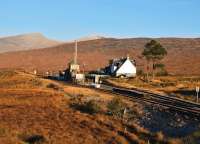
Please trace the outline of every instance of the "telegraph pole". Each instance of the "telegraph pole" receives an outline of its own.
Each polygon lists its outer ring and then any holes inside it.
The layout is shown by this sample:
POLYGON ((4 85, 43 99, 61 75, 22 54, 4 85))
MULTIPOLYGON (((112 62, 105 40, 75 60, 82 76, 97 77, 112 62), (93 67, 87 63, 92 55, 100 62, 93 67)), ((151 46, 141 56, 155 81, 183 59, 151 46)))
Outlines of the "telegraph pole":
POLYGON ((199 95, 199 91, 200 89, 197 85, 196 90, 197 96, 196 100, 198 104, 199 95))
POLYGON ((74 64, 77 64, 77 40, 75 40, 75 47, 74 60, 74 64))

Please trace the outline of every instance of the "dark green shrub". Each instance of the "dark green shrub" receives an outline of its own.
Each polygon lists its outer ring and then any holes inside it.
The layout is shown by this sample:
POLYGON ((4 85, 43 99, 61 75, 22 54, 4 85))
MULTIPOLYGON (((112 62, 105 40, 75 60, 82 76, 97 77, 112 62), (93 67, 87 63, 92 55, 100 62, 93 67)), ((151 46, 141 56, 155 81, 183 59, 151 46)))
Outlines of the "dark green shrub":
POLYGON ((121 117, 123 114, 123 112, 125 108, 124 104, 120 98, 116 97, 114 97, 108 104, 107 106, 108 112, 112 114, 113 115, 121 117))
POLYGON ((57 85, 53 83, 49 83, 46 87, 51 89, 58 90, 61 88, 57 85))
POLYGON ((168 76, 169 75, 167 71, 165 69, 161 69, 160 71, 155 74, 158 76, 168 76))
POLYGON ((32 134, 23 133, 21 134, 19 134, 18 137, 23 141, 26 143, 31 144, 42 144, 46 142, 46 138, 44 136, 35 134, 31 135, 32 134))
POLYGON ((0 128, 0 137, 5 135, 6 133, 6 129, 2 128, 0 128))
POLYGON ((143 76, 144 74, 143 70, 139 69, 138 71, 137 69, 137 75, 139 76, 143 76))
POLYGON ((35 86, 41 86, 42 84, 42 83, 39 79, 33 78, 34 79, 30 79, 30 83, 35 86))
POLYGON ((85 111, 91 114, 96 113, 98 113, 100 110, 100 106, 97 104, 98 103, 93 100, 91 100, 85 103, 85 111))
POLYGON ((79 102, 81 101, 73 103, 71 106, 76 109, 81 111, 82 112, 86 113, 93 114, 100 112, 101 108, 98 104, 98 103, 93 100, 90 100, 90 101, 83 103, 79 102))

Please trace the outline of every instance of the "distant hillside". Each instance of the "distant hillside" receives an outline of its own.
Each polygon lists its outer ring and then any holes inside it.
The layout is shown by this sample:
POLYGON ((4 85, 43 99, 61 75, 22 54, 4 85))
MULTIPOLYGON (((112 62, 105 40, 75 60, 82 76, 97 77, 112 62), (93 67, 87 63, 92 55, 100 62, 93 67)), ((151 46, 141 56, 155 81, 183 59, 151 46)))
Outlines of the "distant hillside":
POLYGON ((4 38, 0 38, 0 53, 14 51, 28 50, 33 49, 45 48, 47 47, 54 46, 60 43, 60 42, 52 40, 50 40, 43 36, 42 34, 38 33, 30 33, 32 34, 27 34, 15 36, 6 37, 4 38))
MULTIPOLYGON (((133 58, 135 58, 137 63, 138 67, 142 68, 145 64, 143 59, 141 57, 141 51, 143 50, 144 46, 150 39, 146 38, 117 39, 103 38, 105 39, 100 39, 87 41, 83 41, 78 43, 78 60, 81 65, 85 65, 85 70, 92 70, 97 69, 104 66, 108 64, 108 60, 112 58, 120 57, 124 57, 128 54, 133 58)), ((66 68, 68 63, 73 57, 74 47, 74 43, 67 43, 57 46, 43 49, 26 51, 22 52, 16 52, 0 54, 0 68, 24 68, 28 70, 32 70, 36 68, 41 71, 53 70, 57 71, 66 68)), ((167 48, 168 54, 164 61, 166 65, 169 72, 173 74, 200 74, 200 39, 174 38, 161 38, 157 39, 163 46, 167 48)))

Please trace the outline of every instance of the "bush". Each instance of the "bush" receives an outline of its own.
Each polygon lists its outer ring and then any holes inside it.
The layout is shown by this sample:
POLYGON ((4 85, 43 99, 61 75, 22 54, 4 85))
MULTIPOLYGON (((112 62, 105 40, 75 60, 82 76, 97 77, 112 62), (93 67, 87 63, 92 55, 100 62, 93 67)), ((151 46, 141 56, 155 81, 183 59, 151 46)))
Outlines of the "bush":
POLYGON ((139 76, 143 76, 144 74, 143 70, 139 69, 138 71, 137 69, 137 75, 139 76))
POLYGON ((42 83, 39 79, 33 78, 34 79, 30 79, 30 83, 35 86, 41 86, 42 84, 42 83))
POLYGON ((19 134, 18 137, 23 141, 26 143, 31 144, 42 144, 46 142, 46 138, 44 136, 35 134, 31 135, 26 133, 21 133, 23 134, 19 134))
POLYGON ((87 102, 80 104, 82 103, 76 103, 72 104, 72 108, 73 107, 81 111, 86 113, 93 114, 100 112, 101 108, 98 104, 98 103, 93 100, 91 100, 87 102))
POLYGON ((1 70, 0 73, 0 78, 3 79, 9 78, 15 76, 17 73, 15 71, 9 70, 1 70))
POLYGON ((122 117, 123 113, 123 111, 125 108, 124 104, 120 98, 116 97, 114 97, 108 104, 107 106, 108 112, 112 114, 113 115, 119 116, 122 117))
POLYGON ((2 128, 0 128, 0 137, 4 136, 6 133, 6 129, 2 128))
POLYGON ((91 114, 98 113, 100 110, 100 106, 93 100, 89 100, 91 101, 86 102, 85 107, 85 111, 91 114))
POLYGON ((193 133, 193 136, 196 138, 200 138, 200 131, 197 131, 193 133))
POLYGON ((45 87, 50 88, 55 90, 59 90, 61 88, 59 86, 53 83, 50 83, 45 87))
POLYGON ((156 76, 168 76, 169 75, 167 71, 164 69, 160 70, 160 71, 156 73, 156 76))

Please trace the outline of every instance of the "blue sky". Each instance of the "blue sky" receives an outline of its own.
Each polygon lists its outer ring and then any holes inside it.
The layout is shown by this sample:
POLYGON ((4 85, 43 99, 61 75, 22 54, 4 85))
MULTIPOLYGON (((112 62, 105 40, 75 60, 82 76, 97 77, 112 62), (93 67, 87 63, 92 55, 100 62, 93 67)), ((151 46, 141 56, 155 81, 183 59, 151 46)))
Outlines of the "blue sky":
POLYGON ((111 37, 185 37, 200 37, 200 0, 5 0, 0 2, 0 37, 4 36, 35 32, 40 32, 50 38, 61 40, 68 40, 90 35, 101 35, 111 37))

